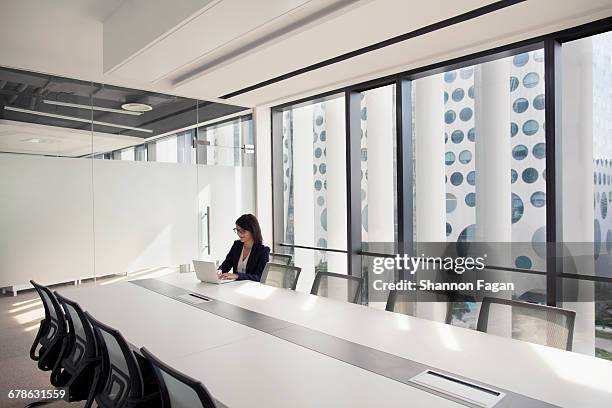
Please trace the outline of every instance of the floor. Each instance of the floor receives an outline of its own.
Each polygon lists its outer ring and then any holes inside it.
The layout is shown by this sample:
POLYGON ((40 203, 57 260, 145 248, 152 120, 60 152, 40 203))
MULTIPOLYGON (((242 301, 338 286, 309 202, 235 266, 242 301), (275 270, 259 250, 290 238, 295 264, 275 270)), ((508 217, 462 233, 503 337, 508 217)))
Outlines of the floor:
MULTIPOLYGON (((32 289, 19 292, 17 296, 8 293, 0 296, 0 408, 22 408, 35 400, 23 399, 11 399, 7 396, 11 390, 49 390, 53 389, 49 381, 49 373, 38 370, 35 362, 30 359, 29 351, 38 330, 40 320, 44 317, 44 310, 40 299, 35 291, 32 289)), ((130 274, 128 278, 124 275, 115 275, 97 279, 96 284, 101 285, 111 284, 115 282, 136 278, 153 277, 173 272, 175 268, 150 268, 130 274)), ((78 407, 83 406, 83 402, 68 403, 63 401, 59 401, 43 406, 52 408, 65 407, 78 407)), ((85 286, 95 285, 93 280, 83 280, 80 285, 85 286)), ((74 284, 69 284, 53 286, 53 289, 74 284)))

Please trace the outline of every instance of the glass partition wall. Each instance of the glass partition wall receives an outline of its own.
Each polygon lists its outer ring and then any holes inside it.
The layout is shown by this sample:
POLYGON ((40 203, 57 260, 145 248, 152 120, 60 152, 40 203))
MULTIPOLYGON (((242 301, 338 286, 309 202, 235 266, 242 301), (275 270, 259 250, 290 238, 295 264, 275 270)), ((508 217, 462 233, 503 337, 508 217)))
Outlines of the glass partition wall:
MULTIPOLYGON (((514 288, 497 297, 572 309, 577 312, 572 350, 612 360, 612 299, 610 265, 612 234, 609 230, 610 178, 607 168, 612 166, 612 157, 607 153, 612 101, 612 37, 604 20, 524 42, 366 82, 272 108, 274 250, 294 254, 294 262, 311 278, 321 269, 364 278, 363 304, 384 308, 388 292, 374 291, 372 266, 374 258, 393 258, 396 253, 418 254, 434 242, 456 250, 486 243, 489 255, 481 275, 498 282, 513 282, 514 288), (331 178, 339 181, 334 189, 320 171, 321 160, 341 165, 331 178), (337 104, 330 124, 326 107, 330 100, 337 104), (335 154, 330 154, 330 125, 333 129, 335 154), (324 255, 337 257, 332 268, 324 255), (298 259, 297 251, 307 254, 308 260, 298 259)), ((475 329, 481 303, 458 292, 410 299, 405 308, 408 314, 475 329)), ((503 333, 512 338, 532 329, 512 310, 499 318, 503 333)), ((390 270, 390 281, 406 278, 397 270, 390 270)), ((307 283, 300 290, 309 291, 307 283)))
POLYGON ((222 259, 236 236, 232 231, 236 217, 255 210, 255 154, 250 113, 241 107, 9 69, 0 67, 0 167, 3 176, 0 182, 1 211, 0 220, 0 287, 15 291, 27 288, 29 279, 51 284, 101 278, 100 283, 175 271, 180 264, 190 264, 193 259, 222 259))

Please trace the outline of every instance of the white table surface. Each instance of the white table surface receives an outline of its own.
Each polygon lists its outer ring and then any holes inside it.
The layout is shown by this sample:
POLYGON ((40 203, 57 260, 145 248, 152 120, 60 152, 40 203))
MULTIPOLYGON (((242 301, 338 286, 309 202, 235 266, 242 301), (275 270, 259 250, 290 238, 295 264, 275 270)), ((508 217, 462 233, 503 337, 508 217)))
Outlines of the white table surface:
POLYGON ((198 281, 193 273, 185 274, 175 273, 158 278, 159 280, 273 317, 297 324, 363 345, 534 398, 565 407, 591 407, 595 408, 612 407, 612 362, 576 353, 488 334, 427 320, 283 289, 279 289, 248 281, 219 285, 205 284, 198 281))
MULTIPOLYGON (((146 346, 150 351, 175 368, 203 382, 216 400, 229 408, 262 406, 274 408, 309 407, 404 406, 409 401, 411 406, 441 408, 463 406, 430 393, 381 376, 270 335, 204 311, 124 281, 108 285, 62 288, 59 293, 79 303, 83 309, 99 320, 119 330, 126 339, 136 347, 146 346)), ((229 293, 239 288, 243 283, 235 282, 210 288, 229 293)))

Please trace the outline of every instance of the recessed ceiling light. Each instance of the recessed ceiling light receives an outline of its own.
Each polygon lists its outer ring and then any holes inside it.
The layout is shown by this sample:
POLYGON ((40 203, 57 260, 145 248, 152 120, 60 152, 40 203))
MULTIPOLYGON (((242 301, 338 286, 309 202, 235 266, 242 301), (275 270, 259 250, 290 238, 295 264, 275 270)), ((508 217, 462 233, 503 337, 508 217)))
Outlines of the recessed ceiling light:
POLYGON ((147 112, 152 110, 152 107, 149 105, 141 103, 126 103, 121 106, 121 108, 127 111, 134 112, 147 112))
POLYGON ((24 142, 29 143, 39 143, 42 141, 38 138, 30 138, 28 139, 21 140, 24 142))

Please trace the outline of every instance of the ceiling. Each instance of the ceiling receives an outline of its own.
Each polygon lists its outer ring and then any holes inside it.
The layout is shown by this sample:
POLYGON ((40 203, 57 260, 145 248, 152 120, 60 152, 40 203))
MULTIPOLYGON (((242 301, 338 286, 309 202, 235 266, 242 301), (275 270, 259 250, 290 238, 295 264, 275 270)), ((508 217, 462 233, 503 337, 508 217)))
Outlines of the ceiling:
MULTIPOLYGON (((40 0, 3 0, 0 7, 0 53, 6 66, 146 90, 210 100, 334 57, 456 16, 495 2, 484 0, 449 1, 445 0, 270 0, 259 2, 248 0, 191 0, 171 1, 129 0, 58 0, 51 2, 40 0), (28 21, 28 30, 23 29, 24 21, 28 21)), ((270 105, 310 95, 353 83, 437 62, 563 29, 612 15, 612 0, 559 1, 555 0, 528 0, 497 11, 316 70, 307 72, 231 98, 230 103, 246 106, 270 105)))
POLYGON ((109 85, 5 68, 0 68, 0 152, 39 154, 74 157, 86 154, 105 152, 130 146, 201 123, 210 121, 244 111, 243 107, 109 85), (147 111, 128 110, 125 104, 136 104, 147 111))

